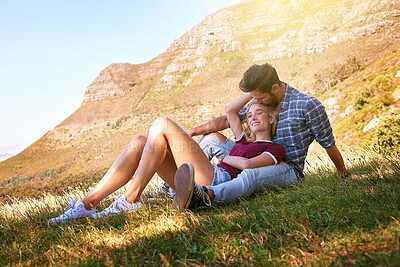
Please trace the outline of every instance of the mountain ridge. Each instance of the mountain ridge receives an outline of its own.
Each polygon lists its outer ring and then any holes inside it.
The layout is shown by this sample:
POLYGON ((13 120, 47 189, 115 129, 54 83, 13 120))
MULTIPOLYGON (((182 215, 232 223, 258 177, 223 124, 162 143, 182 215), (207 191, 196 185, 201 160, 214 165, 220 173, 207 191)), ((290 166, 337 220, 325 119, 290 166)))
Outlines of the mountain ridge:
MULTIPOLYGON (((333 126, 340 125, 344 130, 350 122, 351 113, 343 117, 339 116, 352 104, 356 106, 355 98, 362 97, 356 92, 360 88, 365 91, 363 95, 371 95, 369 87, 377 76, 390 77, 390 86, 381 90, 390 90, 392 100, 388 106, 392 108, 398 108, 398 81, 394 76, 400 64, 395 55, 398 50, 400 6, 393 1, 387 0, 383 1, 369 0, 361 2, 352 0, 342 1, 321 1, 317 5, 306 1, 275 1, 271 3, 254 0, 240 3, 209 15, 193 28, 175 40, 165 52, 143 64, 113 63, 106 67, 86 89, 81 106, 76 111, 19 155, 0 163, 0 180, 5 185, 0 192, 0 196, 26 196, 28 186, 52 191, 58 183, 68 185, 70 179, 82 182, 89 173, 95 173, 97 180, 135 133, 145 133, 156 116, 167 115, 186 128, 195 126, 223 113, 224 106, 241 92, 236 88, 243 72, 252 64, 268 61, 276 67, 281 78, 300 90, 318 96, 322 102, 332 99, 326 103, 333 126), (352 59, 357 60, 357 68, 338 84, 332 85, 329 72, 349 64, 352 59), (14 177, 20 177, 23 182, 16 184, 3 181, 15 181, 14 177), (340 103, 337 93, 341 93, 347 102, 340 103), (354 87, 353 92, 346 92, 346 87, 354 87), (316 84, 316 76, 320 77, 321 84, 316 84), (330 90, 323 89, 327 85, 330 90)), ((376 110, 356 120, 355 129, 350 135, 340 132, 336 135, 338 140, 348 142, 353 138, 357 141, 363 133, 361 123, 367 124, 371 115, 382 116, 389 110, 385 105, 379 114, 376 110)))

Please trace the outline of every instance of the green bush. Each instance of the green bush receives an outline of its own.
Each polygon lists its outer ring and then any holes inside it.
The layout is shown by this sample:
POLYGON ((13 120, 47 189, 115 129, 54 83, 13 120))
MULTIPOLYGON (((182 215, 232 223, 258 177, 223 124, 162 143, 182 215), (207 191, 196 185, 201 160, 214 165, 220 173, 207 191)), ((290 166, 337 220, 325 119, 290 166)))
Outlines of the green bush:
POLYGON ((389 115, 384 118, 379 126, 376 131, 375 139, 375 143, 374 145, 380 154, 389 156, 396 155, 400 155, 400 111, 396 110, 389 115))
POLYGON ((381 96, 378 98, 378 102, 383 104, 385 106, 389 106, 395 103, 396 100, 394 99, 393 94, 392 92, 386 91, 387 92, 383 92, 381 96))
POLYGON ((331 89, 340 82, 346 80, 351 74, 356 72, 360 70, 362 66, 361 62, 357 58, 353 57, 349 57, 343 64, 334 64, 330 67, 316 74, 315 73, 315 77, 314 87, 318 88, 321 91, 326 91, 331 89))
POLYGON ((360 95, 356 100, 356 101, 355 105, 357 110, 361 110, 364 106, 364 105, 368 103, 367 99, 363 96, 360 95))
POLYGON ((376 95, 380 94, 384 92, 389 92, 393 91, 394 87, 394 83, 393 78, 389 75, 385 75, 379 74, 371 81, 370 86, 373 88, 376 95))

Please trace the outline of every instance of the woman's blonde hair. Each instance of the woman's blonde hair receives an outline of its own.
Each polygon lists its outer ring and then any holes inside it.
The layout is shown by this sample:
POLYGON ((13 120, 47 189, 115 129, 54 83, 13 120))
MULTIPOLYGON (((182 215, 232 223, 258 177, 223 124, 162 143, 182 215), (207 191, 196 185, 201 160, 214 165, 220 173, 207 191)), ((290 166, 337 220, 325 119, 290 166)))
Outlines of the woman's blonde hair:
MULTIPOLYGON (((245 132, 245 137, 248 142, 254 142, 256 137, 255 136, 251 131, 247 120, 248 118, 248 113, 250 108, 253 104, 258 103, 255 98, 251 100, 245 112, 244 128, 245 132)), ((263 106, 264 106, 269 116, 273 117, 273 123, 271 124, 270 135, 271 133, 271 138, 273 137, 276 131, 278 121, 278 117, 279 113, 274 109, 270 107, 262 105, 263 106)))

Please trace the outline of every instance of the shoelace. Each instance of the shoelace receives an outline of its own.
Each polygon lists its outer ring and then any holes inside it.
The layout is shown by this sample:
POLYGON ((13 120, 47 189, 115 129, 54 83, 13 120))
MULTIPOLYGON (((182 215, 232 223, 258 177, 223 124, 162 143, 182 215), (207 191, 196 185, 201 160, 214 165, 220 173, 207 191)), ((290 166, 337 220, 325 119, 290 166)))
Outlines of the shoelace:
POLYGON ((194 191, 195 189, 195 195, 201 197, 204 204, 208 206, 211 206, 211 201, 208 195, 204 190, 202 186, 198 185, 196 185, 194 191))
POLYGON ((117 197, 115 202, 114 203, 113 207, 119 208, 117 209, 120 211, 125 211, 133 208, 134 209, 135 209, 140 205, 139 202, 131 203, 127 202, 126 197, 125 199, 124 195, 119 195, 121 196, 117 197))
MULTIPOLYGON (((75 197, 69 196, 68 195, 67 200, 69 203, 71 205, 64 208, 64 213, 55 218, 50 219, 53 220, 56 222, 60 220, 60 219, 62 220, 69 217, 68 216, 67 214, 66 216, 66 212, 74 207, 74 206, 76 202, 74 198, 75 197)), ((53 221, 52 223, 54 223, 53 221)))
POLYGON ((155 193, 162 193, 169 189, 169 187, 165 184, 163 183, 160 187, 155 190, 155 193))
POLYGON ((160 195, 164 195, 165 193, 169 194, 168 189, 169 189, 168 184, 167 186, 164 182, 161 186, 155 189, 148 194, 148 197, 152 198, 157 197, 160 195))
POLYGON ((118 195, 120 196, 116 196, 114 202, 107 208, 102 212, 107 211, 109 210, 112 211, 116 209, 120 210, 120 203, 119 199, 124 196, 122 195, 118 195))
POLYGON ((74 206, 76 202, 77 201, 73 198, 75 197, 69 196, 67 198, 68 203, 69 201, 70 206, 67 207, 63 210, 66 211, 67 211, 74 207, 74 206))
POLYGON ((125 210, 127 206, 126 204, 126 200, 122 194, 115 202, 115 206, 120 210, 125 210), (122 201, 122 199, 125 199, 125 201, 122 201))

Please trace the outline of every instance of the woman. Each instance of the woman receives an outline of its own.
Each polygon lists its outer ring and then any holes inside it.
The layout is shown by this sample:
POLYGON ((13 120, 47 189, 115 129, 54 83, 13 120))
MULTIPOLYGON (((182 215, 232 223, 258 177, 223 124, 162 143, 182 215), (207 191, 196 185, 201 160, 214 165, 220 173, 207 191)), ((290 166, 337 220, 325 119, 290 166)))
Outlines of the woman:
MULTIPOLYGON (((275 132, 277 124, 277 112, 257 102, 255 99, 250 102, 246 112, 246 119, 248 129, 244 129, 238 115, 239 111, 249 98, 247 94, 245 94, 228 105, 225 110, 230 127, 235 137, 236 143, 231 149, 229 154, 221 158, 219 164, 215 166, 214 180, 225 181, 225 182, 237 177, 243 169, 255 168, 280 163, 284 157, 285 151, 284 147, 279 144, 272 143, 271 139, 275 132)), ((213 192, 209 190, 206 186, 196 183, 194 178, 197 168, 187 161, 178 168, 174 182, 177 187, 173 205, 181 209, 189 209, 205 205, 210 207, 213 197, 213 192)))
MULTIPOLYGON (((99 218, 108 215, 116 215, 123 211, 133 211, 141 207, 140 196, 146 186, 156 172, 171 188, 175 189, 174 179, 177 167, 186 162, 192 162, 196 172, 194 179, 196 183, 204 186, 225 182, 235 177, 242 169, 275 164, 283 159, 284 149, 280 145, 274 144, 281 149, 275 149, 277 152, 260 153, 252 156, 249 162, 236 156, 226 156, 218 166, 211 164, 199 146, 184 130, 171 120, 165 117, 161 117, 156 120, 150 128, 147 140, 144 136, 135 136, 130 143, 127 148, 113 164, 109 170, 97 185, 81 200, 76 202, 71 197, 69 200, 71 204, 64 213, 57 217, 50 219, 49 223, 53 224, 76 218, 85 217, 99 218), (110 206, 97 214, 94 208, 100 201, 127 183, 133 177, 132 182, 124 195, 118 196, 110 206), (229 175, 221 174, 224 170, 229 175)), ((255 102, 249 108, 247 118, 250 131, 256 141, 265 140, 271 143, 271 131, 276 120, 273 116, 269 114, 266 107, 255 102)), ((236 138, 242 139, 243 128, 237 113, 252 97, 246 93, 231 103, 226 108, 229 122, 236 138)))

